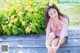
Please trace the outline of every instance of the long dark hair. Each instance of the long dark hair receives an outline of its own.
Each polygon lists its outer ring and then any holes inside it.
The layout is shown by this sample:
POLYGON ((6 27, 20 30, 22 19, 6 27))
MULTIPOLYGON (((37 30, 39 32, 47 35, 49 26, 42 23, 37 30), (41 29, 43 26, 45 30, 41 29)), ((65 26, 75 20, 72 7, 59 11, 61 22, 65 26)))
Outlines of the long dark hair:
POLYGON ((58 18, 61 20, 61 18, 59 16, 62 16, 68 19, 69 21, 68 17, 60 12, 55 4, 53 4, 50 6, 49 7, 49 3, 48 3, 45 9, 45 13, 46 19, 45 25, 47 28, 47 24, 49 20, 50 16, 48 15, 48 11, 52 8, 56 9, 58 13, 58 18))

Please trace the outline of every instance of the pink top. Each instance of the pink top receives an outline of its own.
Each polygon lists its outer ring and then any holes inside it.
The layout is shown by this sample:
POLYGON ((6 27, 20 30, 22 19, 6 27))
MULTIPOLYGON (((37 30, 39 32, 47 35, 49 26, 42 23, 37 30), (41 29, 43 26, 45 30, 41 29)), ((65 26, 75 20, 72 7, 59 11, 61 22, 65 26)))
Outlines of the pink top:
POLYGON ((46 30, 46 35, 49 35, 50 32, 54 32, 56 35, 61 37, 61 38, 65 36, 68 36, 68 19, 61 16, 59 17, 62 19, 60 25, 57 27, 52 26, 54 25, 50 25, 50 21, 48 22, 46 30))

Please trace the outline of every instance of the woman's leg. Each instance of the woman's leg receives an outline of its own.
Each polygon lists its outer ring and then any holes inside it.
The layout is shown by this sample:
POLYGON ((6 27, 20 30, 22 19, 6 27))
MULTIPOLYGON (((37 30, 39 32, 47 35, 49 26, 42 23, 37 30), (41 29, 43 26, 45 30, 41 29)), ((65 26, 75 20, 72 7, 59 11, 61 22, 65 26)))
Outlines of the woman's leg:
MULTIPOLYGON (((56 37, 54 33, 52 31, 49 35, 48 40, 48 45, 51 47, 52 42, 55 38, 56 37)), ((48 53, 50 53, 52 52, 48 50, 48 53)))
MULTIPOLYGON (((55 38, 52 42, 51 48, 52 46, 52 48, 57 46, 58 42, 59 42, 59 38, 55 38)), ((55 48, 54 48, 52 53, 56 53, 55 48)))
POLYGON ((48 39, 48 43, 50 47, 53 40, 54 40, 56 36, 55 35, 52 31, 49 35, 48 39))
POLYGON ((60 45, 64 44, 67 40, 65 37, 63 38, 62 39, 60 45))
MULTIPOLYGON (((52 41, 52 45, 50 46, 55 47, 56 47, 59 41, 59 38, 57 38, 52 41)), ((62 38, 64 39, 60 42, 60 47, 64 42, 65 44, 66 38, 62 38)), ((53 50, 53 53, 56 53, 58 51, 54 52, 53 50)))

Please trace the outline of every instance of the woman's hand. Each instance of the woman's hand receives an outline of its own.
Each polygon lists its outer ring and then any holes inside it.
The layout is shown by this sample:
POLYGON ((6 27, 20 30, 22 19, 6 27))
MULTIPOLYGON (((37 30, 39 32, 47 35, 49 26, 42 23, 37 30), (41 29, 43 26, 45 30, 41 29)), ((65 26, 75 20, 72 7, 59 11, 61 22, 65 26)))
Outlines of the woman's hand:
POLYGON ((46 43, 46 48, 50 51, 52 51, 53 50, 51 46, 46 43))
POLYGON ((53 52, 56 53, 59 47, 60 46, 55 46, 57 47, 52 47, 53 52))

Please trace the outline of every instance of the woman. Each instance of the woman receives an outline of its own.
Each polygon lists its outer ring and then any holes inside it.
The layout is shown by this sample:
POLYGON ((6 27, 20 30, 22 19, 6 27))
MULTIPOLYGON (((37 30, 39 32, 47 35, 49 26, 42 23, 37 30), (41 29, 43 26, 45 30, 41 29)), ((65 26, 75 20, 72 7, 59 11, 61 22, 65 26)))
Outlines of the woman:
POLYGON ((60 12, 56 6, 57 5, 52 4, 52 5, 47 4, 49 5, 47 6, 45 11, 46 17, 46 46, 48 50, 48 53, 56 53, 58 49, 61 45, 67 41, 68 31, 68 26, 69 20, 66 15, 64 15, 60 12))

